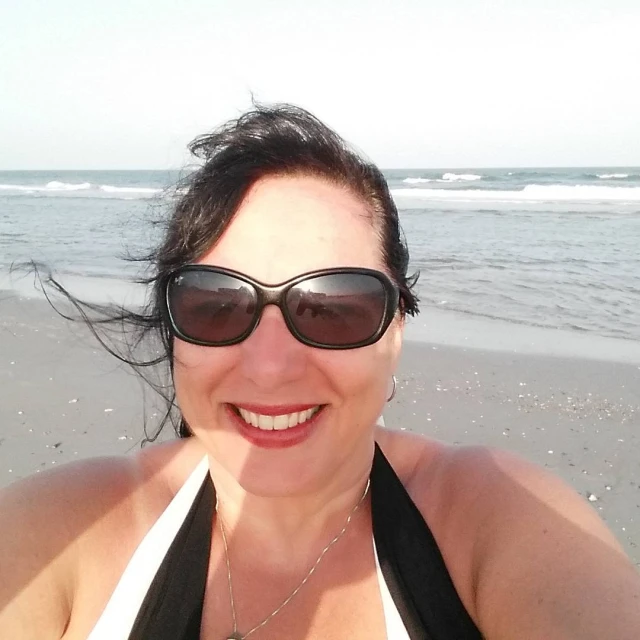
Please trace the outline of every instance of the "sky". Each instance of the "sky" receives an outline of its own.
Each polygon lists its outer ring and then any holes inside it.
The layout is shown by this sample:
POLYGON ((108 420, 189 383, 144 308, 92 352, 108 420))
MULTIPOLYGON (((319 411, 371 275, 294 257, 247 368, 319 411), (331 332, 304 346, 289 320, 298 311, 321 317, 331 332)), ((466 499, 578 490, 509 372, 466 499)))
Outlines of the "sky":
POLYGON ((187 141, 249 108, 252 96, 263 102, 291 102, 311 110, 382 167, 640 166, 640 2, 636 0, 321 0, 108 0, 0 0, 0 169, 158 169, 182 167, 188 160, 187 141))

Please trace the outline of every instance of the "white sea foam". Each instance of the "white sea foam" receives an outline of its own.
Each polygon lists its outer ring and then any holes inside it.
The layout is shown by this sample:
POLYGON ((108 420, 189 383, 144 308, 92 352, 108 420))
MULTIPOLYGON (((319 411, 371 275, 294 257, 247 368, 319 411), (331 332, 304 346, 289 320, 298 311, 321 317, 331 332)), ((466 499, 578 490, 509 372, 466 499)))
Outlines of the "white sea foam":
POLYGON ((75 183, 70 183, 54 180, 44 185, 40 184, 27 185, 7 184, 0 184, 0 191, 29 194, 49 194, 54 195, 67 194, 71 195, 79 191, 83 197, 102 197, 123 198, 127 199, 146 198, 162 192, 161 188, 138 186, 121 187, 108 185, 93 185, 89 182, 75 183))
POLYGON ((588 185, 569 186, 565 185, 527 185, 521 190, 490 190, 472 189, 464 190, 442 189, 392 189, 392 195, 396 197, 405 197, 429 200, 447 200, 470 201, 474 200, 489 201, 544 201, 548 202, 569 201, 595 201, 640 202, 640 187, 611 187, 588 185))
POLYGON ((44 190, 57 191, 73 191, 86 190, 91 188, 91 184, 87 182, 79 183, 67 183, 59 181, 51 181, 45 186, 44 190))
POLYGON ((482 179, 482 175, 472 174, 457 174, 449 172, 443 174, 441 179, 439 181, 451 182, 462 181, 474 181, 482 179))
POLYGON ((0 184, 0 190, 7 190, 32 193, 35 192, 49 192, 72 191, 88 190, 92 186, 89 182, 79 183, 66 183, 58 181, 51 181, 45 185, 24 185, 0 184))
POLYGON ((25 191, 33 191, 34 189, 33 187, 29 187, 24 185, 2 184, 0 184, 0 190, 4 190, 25 191))
POLYGON ((153 194, 158 193, 163 190, 159 188, 145 187, 119 187, 108 185, 100 185, 99 188, 102 191, 106 193, 115 193, 132 194, 136 193, 145 194, 153 194))
POLYGON ((624 179, 629 177, 629 174, 623 173, 613 173, 609 174, 597 174, 597 177, 601 179, 624 179))
POLYGON ((472 181, 481 180, 483 176, 475 174, 457 174, 448 172, 443 174, 440 178, 435 179, 418 177, 417 178, 411 177, 406 178, 402 181, 407 184, 416 184, 427 183, 436 181, 449 183, 451 182, 472 181))
POLYGON ((432 182, 433 180, 434 179, 424 178, 414 178, 408 177, 403 180, 404 183, 411 184, 416 184, 432 182))

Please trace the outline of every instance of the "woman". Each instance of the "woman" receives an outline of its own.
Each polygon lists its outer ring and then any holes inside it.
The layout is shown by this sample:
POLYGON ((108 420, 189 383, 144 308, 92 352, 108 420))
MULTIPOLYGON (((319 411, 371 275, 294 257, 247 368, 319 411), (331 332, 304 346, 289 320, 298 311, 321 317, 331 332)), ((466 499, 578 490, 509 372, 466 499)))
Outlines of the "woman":
POLYGON ((386 400, 394 391, 405 316, 418 312, 396 210, 381 173, 350 150, 337 135, 303 110, 285 106, 257 109, 191 145, 204 162, 177 204, 156 258, 153 300, 148 314, 136 321, 158 330, 165 346, 182 420, 178 440, 146 448, 133 457, 80 462, 14 485, 2 493, 0 638, 81 639, 367 638, 414 639, 636 639, 640 628, 640 577, 592 509, 556 478, 514 456, 481 448, 455 448, 427 439, 375 426, 386 400))

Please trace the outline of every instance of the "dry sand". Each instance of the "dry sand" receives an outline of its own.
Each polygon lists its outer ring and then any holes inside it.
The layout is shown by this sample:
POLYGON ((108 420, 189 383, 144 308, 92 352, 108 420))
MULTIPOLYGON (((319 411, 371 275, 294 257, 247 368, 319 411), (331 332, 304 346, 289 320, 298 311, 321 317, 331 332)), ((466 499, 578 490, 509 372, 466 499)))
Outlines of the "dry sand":
MULTIPOLYGON (((606 520, 636 564, 640 567, 640 368, 637 364, 492 351, 407 341, 400 368, 398 394, 385 411, 386 426, 421 433, 450 443, 487 445, 509 449, 558 473, 591 503, 606 520)), ((25 476, 77 458, 125 453, 137 447, 143 435, 143 415, 152 423, 158 406, 148 391, 145 411, 141 384, 135 376, 102 350, 83 327, 64 321, 42 300, 19 298, 12 292, 0 292, 0 487, 25 476)))

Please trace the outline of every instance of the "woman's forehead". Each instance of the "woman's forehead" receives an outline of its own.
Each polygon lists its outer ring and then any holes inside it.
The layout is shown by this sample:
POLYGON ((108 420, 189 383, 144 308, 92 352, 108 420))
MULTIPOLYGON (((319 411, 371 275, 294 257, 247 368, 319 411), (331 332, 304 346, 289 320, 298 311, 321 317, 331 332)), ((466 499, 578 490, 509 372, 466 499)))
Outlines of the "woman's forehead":
POLYGON ((218 242, 200 261, 238 270, 268 282, 278 282, 310 270, 339 266, 364 266, 374 268, 382 268, 379 236, 370 211, 365 203, 347 189, 317 178, 297 176, 264 178, 251 188, 230 225, 218 242))

